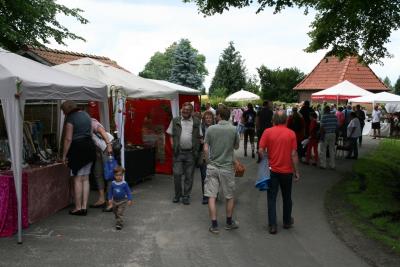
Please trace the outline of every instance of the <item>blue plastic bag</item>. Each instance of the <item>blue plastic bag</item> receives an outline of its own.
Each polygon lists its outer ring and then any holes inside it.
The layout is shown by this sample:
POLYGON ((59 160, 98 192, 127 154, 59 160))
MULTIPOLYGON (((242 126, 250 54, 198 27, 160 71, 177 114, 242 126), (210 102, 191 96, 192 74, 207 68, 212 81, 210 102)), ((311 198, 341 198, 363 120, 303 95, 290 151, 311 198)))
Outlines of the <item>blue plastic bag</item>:
POLYGON ((258 167, 258 179, 255 184, 255 187, 259 189, 260 191, 264 191, 268 189, 269 185, 270 173, 268 162, 268 158, 266 153, 264 153, 263 157, 258 167))
POLYGON ((108 161, 104 162, 103 168, 104 178, 105 180, 109 181, 113 180, 114 176, 114 169, 118 164, 114 157, 111 155, 110 155, 107 160, 108 161))

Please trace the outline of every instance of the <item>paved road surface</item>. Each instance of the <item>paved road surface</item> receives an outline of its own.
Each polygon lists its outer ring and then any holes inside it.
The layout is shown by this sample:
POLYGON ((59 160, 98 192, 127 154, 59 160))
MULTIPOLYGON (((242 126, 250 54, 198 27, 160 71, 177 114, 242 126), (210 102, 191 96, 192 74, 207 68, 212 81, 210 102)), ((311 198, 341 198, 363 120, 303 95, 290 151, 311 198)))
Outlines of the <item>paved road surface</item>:
MULTIPOLYGON (((237 179, 237 201, 235 218, 240 222, 240 229, 230 232, 223 230, 216 236, 208 232, 209 223, 207 206, 201 205, 201 194, 199 170, 197 168, 191 206, 171 203, 173 185, 171 176, 158 176, 134 187, 135 204, 126 211, 126 227, 121 231, 114 230, 114 221, 112 213, 104 213, 96 209, 90 209, 87 217, 70 216, 66 209, 24 230, 24 245, 17 245, 15 238, 0 238, 0 266, 182 266, 335 266, 368 266, 365 262, 344 245, 331 231, 324 212, 324 193, 340 178, 340 173, 349 169, 352 162, 341 160, 337 163, 337 171, 319 169, 309 166, 301 165, 301 181, 295 184, 293 190, 295 227, 289 230, 282 229, 281 208, 278 208, 278 235, 269 235, 266 226, 266 193, 257 191, 253 186, 256 179, 257 164, 250 158, 243 158, 243 151, 239 148, 237 155, 247 167, 245 177, 237 179)), ((223 226, 224 221, 224 206, 221 200, 218 204, 219 222, 223 226)), ((375 140, 368 140, 361 151, 367 151, 376 144, 375 140)), ((281 205, 280 196, 277 202, 281 205)))

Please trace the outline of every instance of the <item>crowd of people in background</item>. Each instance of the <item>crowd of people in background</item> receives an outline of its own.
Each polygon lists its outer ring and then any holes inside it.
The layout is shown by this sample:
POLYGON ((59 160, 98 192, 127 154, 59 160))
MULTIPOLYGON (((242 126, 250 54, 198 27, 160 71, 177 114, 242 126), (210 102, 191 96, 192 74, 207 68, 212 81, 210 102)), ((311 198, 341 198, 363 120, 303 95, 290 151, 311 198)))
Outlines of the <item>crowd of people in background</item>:
MULTIPOLYGON (((265 101, 260 108, 257 104, 255 107, 250 103, 243 107, 239 107, 231 108, 231 116, 230 121, 236 128, 241 140, 243 140, 244 156, 247 157, 250 147, 252 159, 254 158, 259 148, 259 143, 261 136, 265 129, 272 127, 272 117, 275 112, 280 111, 284 112, 287 116, 286 126, 295 132, 296 138, 298 156, 302 163, 315 165, 323 169, 328 168, 335 169, 335 162, 336 148, 347 152, 346 159, 358 159, 358 149, 362 146, 363 132, 367 120, 371 122, 373 134, 373 139, 381 138, 381 123, 386 119, 390 124, 390 136, 398 136, 400 133, 399 113, 387 114, 381 106, 375 105, 369 117, 368 117, 366 108, 359 105, 343 105, 323 103, 311 106, 310 101, 304 101, 303 103, 289 107, 284 104, 280 105, 265 101)), ((212 109, 210 103, 206 103, 206 109, 212 109)), ((258 155, 257 162, 260 160, 258 155)))
MULTIPOLYGON (((309 101, 288 108, 284 105, 277 105, 265 100, 261 107, 248 103, 246 107, 240 107, 229 109, 220 103, 215 110, 208 102, 202 116, 189 111, 194 109, 190 103, 185 103, 182 109, 182 116, 174 119, 168 131, 172 136, 174 147, 174 170, 175 192, 174 203, 178 203, 182 197, 183 204, 190 205, 190 191, 184 189, 183 195, 181 187, 181 177, 185 176, 184 188, 191 188, 193 181, 193 168, 197 146, 200 146, 200 156, 197 165, 200 169, 203 195, 202 204, 208 204, 211 223, 209 231, 215 234, 219 232, 215 202, 221 188, 226 201, 226 230, 238 229, 239 223, 232 219, 233 214, 235 181, 233 177, 234 155, 233 151, 239 147, 239 142, 243 139, 243 156, 247 157, 251 150, 251 157, 255 159, 257 153, 257 163, 261 163, 263 156, 268 158, 266 168, 270 168, 270 184, 267 192, 268 206, 268 219, 269 233, 277 234, 276 205, 277 192, 281 189, 283 201, 283 228, 288 229, 293 226, 291 190, 293 181, 298 181, 300 177, 298 163, 302 163, 317 166, 322 169, 336 169, 336 151, 340 149, 347 151, 346 159, 358 159, 358 148, 363 144, 362 132, 368 117, 365 109, 359 105, 354 106, 348 105, 341 106, 325 103, 312 106, 309 101), (182 152, 189 151, 186 157, 186 163, 182 164, 182 152), (183 145, 184 140, 191 140, 190 149, 183 145), (196 118, 201 118, 200 127, 197 126, 196 118), (178 129, 172 131, 173 126, 178 129)), ((380 128, 384 116, 380 106, 376 105, 372 111, 371 118, 374 139, 381 137, 380 128)), ((396 129, 399 120, 398 115, 394 114, 390 117, 396 126, 390 128, 396 129)))
MULTIPOLYGON (((172 202, 190 205, 195 167, 200 168, 202 195, 202 204, 208 205, 211 222, 209 231, 215 234, 219 232, 215 202, 221 190, 226 200, 226 231, 239 228, 239 223, 233 219, 235 182, 234 177, 234 150, 239 148, 240 140, 243 140, 243 157, 250 155, 260 163, 264 156, 268 158, 268 167, 271 172, 268 193, 268 211, 269 233, 277 234, 276 213, 276 199, 279 187, 283 197, 283 228, 288 229, 293 226, 291 191, 292 182, 300 179, 298 162, 317 166, 322 169, 335 169, 336 150, 347 150, 346 159, 358 159, 358 148, 363 145, 362 133, 368 117, 365 109, 359 105, 339 106, 325 103, 312 106, 309 101, 288 108, 284 105, 277 105, 265 100, 261 107, 249 103, 243 108, 229 108, 221 103, 214 109, 208 102, 203 113, 195 113, 192 104, 188 102, 183 104, 180 115, 172 120, 167 130, 173 150, 173 169, 174 195, 172 202)), ((93 208, 103 208, 103 211, 114 211, 116 222, 116 229, 121 230, 123 225, 123 214, 126 206, 132 204, 132 196, 128 184, 123 180, 124 170, 121 166, 115 166, 113 179, 105 182, 103 170, 104 162, 113 154, 112 139, 100 123, 78 108, 75 102, 67 101, 61 107, 66 117, 62 161, 70 168, 73 183, 74 207, 68 212, 72 215, 87 216, 89 189, 89 176, 94 161, 94 174, 99 192, 97 201, 89 206, 93 208), (94 136, 104 140, 104 146, 99 146, 94 136)), ((373 109, 370 117, 374 139, 381 137, 381 122, 385 119, 390 122, 391 135, 398 135, 400 131, 399 114, 388 114, 377 104, 373 109)))

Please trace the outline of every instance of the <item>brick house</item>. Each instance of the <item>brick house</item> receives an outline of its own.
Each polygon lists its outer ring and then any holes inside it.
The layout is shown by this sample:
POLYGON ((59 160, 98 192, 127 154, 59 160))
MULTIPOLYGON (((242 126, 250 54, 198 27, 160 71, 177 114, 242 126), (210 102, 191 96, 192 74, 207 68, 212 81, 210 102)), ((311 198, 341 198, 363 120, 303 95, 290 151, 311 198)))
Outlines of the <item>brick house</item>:
POLYGON ((336 57, 330 56, 322 59, 314 69, 298 84, 293 89, 299 93, 299 102, 306 100, 311 100, 311 94, 328 88, 337 84, 345 80, 347 80, 356 85, 371 92, 376 93, 388 91, 388 88, 368 66, 358 62, 358 57, 347 57, 341 61, 336 57))

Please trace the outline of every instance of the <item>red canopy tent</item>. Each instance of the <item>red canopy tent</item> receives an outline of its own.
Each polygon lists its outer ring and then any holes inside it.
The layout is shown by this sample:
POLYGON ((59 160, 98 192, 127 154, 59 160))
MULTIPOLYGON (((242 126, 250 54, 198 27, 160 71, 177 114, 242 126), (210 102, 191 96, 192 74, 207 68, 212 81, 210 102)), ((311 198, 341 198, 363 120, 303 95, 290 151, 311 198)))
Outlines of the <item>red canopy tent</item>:
MULTIPOLYGON (((190 89, 187 91, 177 91, 177 99, 138 99, 127 97, 125 104, 125 142, 128 144, 140 145, 153 144, 157 144, 156 157, 156 172, 164 174, 172 174, 172 145, 169 140, 168 136, 165 132, 168 127, 173 115, 180 115, 176 112, 181 109, 183 103, 188 102, 194 103, 194 111, 200 111, 200 92, 196 90, 190 89)), ((98 118, 98 108, 96 102, 91 102, 89 106, 89 114, 93 117, 98 118)))

